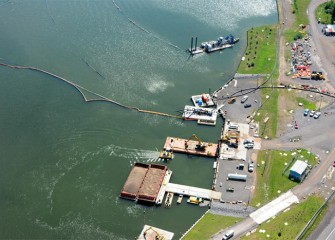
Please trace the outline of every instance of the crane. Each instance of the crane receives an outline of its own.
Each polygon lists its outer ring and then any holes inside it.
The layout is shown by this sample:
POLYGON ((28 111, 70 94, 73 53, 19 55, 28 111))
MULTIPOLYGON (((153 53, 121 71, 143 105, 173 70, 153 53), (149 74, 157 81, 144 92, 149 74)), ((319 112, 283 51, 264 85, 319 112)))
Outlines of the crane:
POLYGON ((201 151, 205 151, 207 146, 207 144, 202 143, 202 142, 195 134, 191 134, 193 135, 188 139, 185 142, 185 149, 189 148, 188 147, 188 143, 190 140, 194 140, 198 142, 197 143, 195 147, 195 149, 201 151))
POLYGON ((148 231, 151 230, 156 234, 155 239, 153 240, 165 240, 164 236, 161 236, 155 229, 150 226, 150 227, 143 232, 143 235, 145 239, 147 239, 146 236, 148 231))

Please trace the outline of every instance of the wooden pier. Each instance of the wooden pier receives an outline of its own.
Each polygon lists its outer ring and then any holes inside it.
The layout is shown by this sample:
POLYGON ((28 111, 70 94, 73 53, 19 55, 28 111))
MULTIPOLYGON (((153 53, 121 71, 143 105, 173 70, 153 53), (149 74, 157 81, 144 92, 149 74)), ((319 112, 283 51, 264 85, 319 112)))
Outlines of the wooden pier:
POLYGON ((175 194, 182 195, 199 197, 205 199, 212 200, 220 200, 221 198, 221 192, 219 192, 207 189, 200 188, 189 186, 171 183, 168 183, 166 189, 167 192, 171 192, 175 194))
POLYGON ((218 144, 203 142, 198 141, 189 139, 184 139, 171 137, 167 137, 166 141, 164 145, 164 148, 170 147, 173 152, 184 153, 194 155, 209 157, 214 157, 214 159, 217 155, 218 144), (204 145, 203 146, 203 149, 199 149, 197 146, 200 144, 204 145))

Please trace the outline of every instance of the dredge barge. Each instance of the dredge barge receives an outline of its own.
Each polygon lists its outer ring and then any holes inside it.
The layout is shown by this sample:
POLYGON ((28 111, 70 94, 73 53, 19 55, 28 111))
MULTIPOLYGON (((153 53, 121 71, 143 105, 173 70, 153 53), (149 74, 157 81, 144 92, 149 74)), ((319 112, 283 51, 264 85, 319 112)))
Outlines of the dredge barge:
POLYGON ((222 50, 226 48, 230 48, 234 46, 233 45, 239 41, 239 38, 235 38, 233 35, 229 34, 228 36, 224 37, 220 37, 216 40, 209 41, 201 43, 200 47, 197 47, 197 37, 195 40, 195 45, 193 48, 193 38, 192 36, 191 43, 191 48, 187 51, 192 55, 193 55, 206 52, 207 53, 211 53, 213 52, 222 50))

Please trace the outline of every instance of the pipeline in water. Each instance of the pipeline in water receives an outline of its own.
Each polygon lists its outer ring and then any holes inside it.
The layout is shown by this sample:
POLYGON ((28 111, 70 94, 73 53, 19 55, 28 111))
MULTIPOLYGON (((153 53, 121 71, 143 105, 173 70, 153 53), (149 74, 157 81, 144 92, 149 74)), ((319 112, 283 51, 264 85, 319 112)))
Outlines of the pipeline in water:
POLYGON ((14 69, 26 69, 39 72, 53 77, 59 79, 75 88, 78 92, 79 91, 83 98, 84 98, 85 102, 102 101, 112 103, 126 109, 135 110, 141 113, 145 113, 150 114, 162 116, 166 117, 175 118, 181 119, 181 116, 174 115, 158 112, 147 110, 140 109, 136 107, 134 107, 128 106, 101 95, 101 94, 95 92, 85 88, 62 77, 44 70, 38 68, 27 66, 11 65, 4 63, 0 62, 0 66, 3 66, 14 69), (99 99, 88 99, 85 95, 83 91, 85 91, 99 97, 99 99))
POLYGON ((50 12, 48 5, 48 1, 46 0, 45 1, 45 3, 47 11, 49 16, 55 25, 55 21, 50 12))
MULTIPOLYGON (((179 50, 184 51, 184 50, 179 47, 178 46, 171 43, 159 37, 153 33, 144 28, 138 24, 133 20, 127 16, 127 15, 123 13, 124 15, 128 20, 128 21, 141 30, 146 33, 163 42, 179 50)), ((116 4, 115 0, 113 0, 113 3, 117 10, 121 12, 121 11, 120 7, 116 4)))
POLYGON ((102 78, 105 79, 105 77, 92 66, 84 59, 82 57, 82 59, 86 64, 89 68, 90 68, 98 75, 102 78))

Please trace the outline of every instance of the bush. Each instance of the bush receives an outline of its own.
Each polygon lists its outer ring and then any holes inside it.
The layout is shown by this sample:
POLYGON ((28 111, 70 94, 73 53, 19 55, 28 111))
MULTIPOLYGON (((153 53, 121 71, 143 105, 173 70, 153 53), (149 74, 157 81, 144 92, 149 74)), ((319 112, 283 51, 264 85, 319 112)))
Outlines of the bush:
POLYGON ((302 39, 303 37, 303 35, 299 32, 294 35, 294 40, 302 39))

